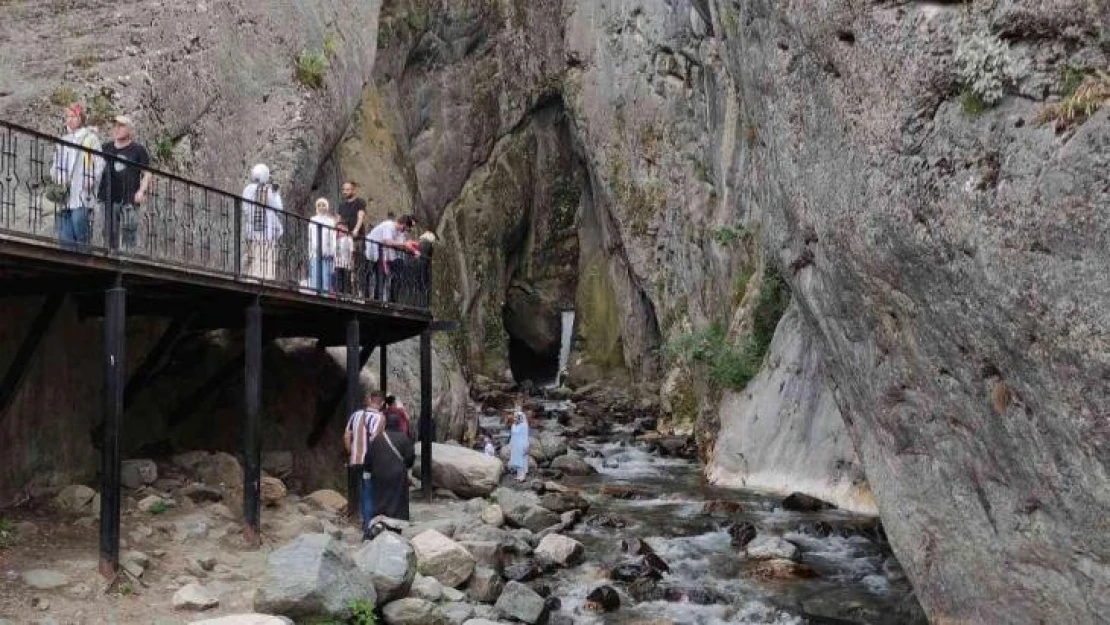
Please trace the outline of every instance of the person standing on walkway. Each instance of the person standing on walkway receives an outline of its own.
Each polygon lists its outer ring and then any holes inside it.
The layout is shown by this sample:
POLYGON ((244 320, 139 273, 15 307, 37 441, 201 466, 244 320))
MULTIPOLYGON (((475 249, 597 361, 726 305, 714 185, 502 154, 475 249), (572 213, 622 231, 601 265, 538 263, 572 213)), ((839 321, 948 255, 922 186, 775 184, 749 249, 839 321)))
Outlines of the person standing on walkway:
POLYGON ((514 471, 518 482, 524 482, 528 469, 528 451, 530 443, 528 418, 523 407, 523 397, 518 397, 512 413, 512 425, 510 431, 510 452, 509 469, 514 471))
POLYGON ((282 223, 283 203, 279 192, 275 185, 270 184, 270 169, 264 164, 257 164, 251 169, 250 182, 244 189, 242 196, 243 228, 245 246, 243 260, 243 274, 257 278, 271 281, 276 279, 277 245, 284 232, 282 223))
POLYGON ((374 497, 374 517, 381 515, 394 519, 409 520, 409 487, 408 470, 413 466, 415 457, 413 440, 400 431, 400 419, 395 415, 387 417, 384 431, 371 441, 364 463, 370 472, 374 497))
POLYGON ((411 425, 411 420, 402 402, 393 395, 388 395, 385 399, 385 403, 384 412, 387 418, 393 416, 397 418, 399 425, 399 430, 407 436, 412 438, 411 425))
POLYGON ((352 238, 349 234, 347 225, 341 221, 336 226, 337 239, 336 244, 335 269, 335 287, 337 292, 342 295, 353 294, 351 270, 354 259, 354 243, 352 238))
POLYGON ((152 174, 146 169, 151 162, 146 148, 134 139, 134 123, 130 117, 121 115, 114 118, 113 141, 104 144, 101 149, 107 156, 107 175, 102 177, 99 197, 105 206, 105 223, 104 228, 106 245, 114 248, 129 249, 136 245, 140 219, 140 209, 145 204, 152 181, 152 174))
POLYGON ((405 249, 405 233, 414 223, 414 219, 410 216, 406 215, 397 220, 387 219, 381 222, 370 231, 366 250, 366 258, 373 266, 372 274, 374 287, 372 291, 376 300, 383 301, 389 301, 390 294, 388 281, 391 273, 399 270, 401 250, 405 249))
POLYGON ((380 392, 374 391, 367 394, 365 408, 355 412, 349 417, 344 433, 343 440, 348 456, 348 493, 351 499, 348 503, 348 515, 353 519, 357 514, 360 521, 360 529, 365 530, 372 516, 373 506, 373 495, 367 467, 363 464, 369 444, 380 432, 384 425, 384 417, 381 410, 384 399, 380 392))
POLYGON ((309 272, 309 287, 322 294, 329 293, 333 290, 331 282, 336 250, 336 219, 331 215, 329 202, 324 198, 318 198, 315 203, 316 215, 310 220, 309 229, 309 248, 308 252, 309 272))
MULTIPOLYGON (((352 240, 354 254, 352 271, 354 279, 358 280, 365 272, 365 239, 367 231, 366 201, 359 196, 359 186, 356 182, 349 180, 343 183, 341 187, 341 195, 342 199, 337 208, 337 212, 340 222, 345 224, 352 240)), ((362 279, 355 286, 355 295, 361 294, 362 279)))
POLYGON ((54 184, 55 197, 49 197, 56 205, 56 228, 58 239, 64 245, 89 244, 89 231, 90 213, 93 209, 104 166, 104 159, 90 152, 101 148, 101 142, 93 128, 86 127, 86 114, 82 106, 75 103, 65 108, 64 115, 65 133, 62 138, 66 142, 82 146, 88 152, 72 146, 60 146, 56 149, 51 170, 51 178, 54 184))

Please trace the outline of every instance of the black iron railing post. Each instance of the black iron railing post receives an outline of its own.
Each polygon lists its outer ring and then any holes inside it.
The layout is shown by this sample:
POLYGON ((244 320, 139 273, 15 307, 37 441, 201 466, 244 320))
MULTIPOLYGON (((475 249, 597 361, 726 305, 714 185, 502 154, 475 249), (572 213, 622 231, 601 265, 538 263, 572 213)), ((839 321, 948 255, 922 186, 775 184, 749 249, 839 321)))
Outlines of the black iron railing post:
POLYGON ((232 207, 233 234, 234 238, 233 251, 234 257, 233 261, 234 271, 234 276, 238 278, 242 277, 242 254, 243 236, 242 227, 244 218, 243 199, 237 199, 234 203, 232 207))
POLYGON ((245 411, 243 419, 243 536, 248 545, 257 547, 260 543, 260 512, 261 446, 260 433, 262 350, 262 314, 259 297, 255 297, 246 308, 245 359, 244 366, 245 411))
POLYGON ((431 354, 431 332, 428 328, 420 334, 420 393, 421 403, 419 421, 419 434, 421 442, 421 486, 424 497, 430 501, 433 493, 432 482, 432 451, 433 441, 432 410, 432 377, 431 354))

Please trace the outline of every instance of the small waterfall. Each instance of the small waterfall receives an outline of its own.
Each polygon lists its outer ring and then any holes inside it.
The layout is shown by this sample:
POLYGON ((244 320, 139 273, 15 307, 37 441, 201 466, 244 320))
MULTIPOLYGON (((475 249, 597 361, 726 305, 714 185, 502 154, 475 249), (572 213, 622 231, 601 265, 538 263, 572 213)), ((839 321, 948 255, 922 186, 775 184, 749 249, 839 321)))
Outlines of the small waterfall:
POLYGON ((572 344, 575 313, 573 310, 564 310, 561 314, 561 339, 558 366, 558 370, 555 380, 551 386, 556 388, 560 385, 562 376, 565 374, 569 361, 572 344))

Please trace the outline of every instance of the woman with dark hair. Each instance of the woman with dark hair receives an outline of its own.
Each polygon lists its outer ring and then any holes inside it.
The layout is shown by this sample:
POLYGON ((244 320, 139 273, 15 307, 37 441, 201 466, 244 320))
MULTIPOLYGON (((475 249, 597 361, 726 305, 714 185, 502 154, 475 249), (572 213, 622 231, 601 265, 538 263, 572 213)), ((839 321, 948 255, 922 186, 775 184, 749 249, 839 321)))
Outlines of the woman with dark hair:
POLYGON ((413 438, 410 423, 410 418, 403 404, 393 395, 388 395, 385 400, 385 407, 384 412, 387 417, 392 416, 396 416, 399 421, 399 430, 408 437, 413 438))
POLYGON ((409 520, 409 490, 408 469, 413 466, 415 458, 414 445, 411 439, 400 430, 400 419, 395 415, 386 416, 385 430, 371 442, 366 454, 364 465, 371 473, 374 510, 373 516, 383 515, 391 518, 409 520))

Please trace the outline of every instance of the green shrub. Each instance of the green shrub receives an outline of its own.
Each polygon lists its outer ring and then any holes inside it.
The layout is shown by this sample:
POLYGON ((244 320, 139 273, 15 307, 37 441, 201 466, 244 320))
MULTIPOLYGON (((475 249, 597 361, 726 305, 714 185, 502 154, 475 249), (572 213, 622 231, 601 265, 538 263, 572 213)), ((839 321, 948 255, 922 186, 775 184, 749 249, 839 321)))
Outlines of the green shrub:
POLYGON ((167 504, 163 501, 156 501, 148 507, 147 511, 152 515, 156 515, 164 513, 168 508, 167 504))
POLYGON ((91 126, 100 126, 110 124, 117 114, 117 110, 111 97, 107 94, 102 92, 94 96, 91 101, 88 112, 88 121, 91 126))
POLYGON ((0 517, 0 550, 15 544, 18 535, 14 524, 7 518, 0 517))
POLYGON ((78 69, 89 69, 95 65, 99 60, 97 56, 93 54, 83 54, 76 57, 71 60, 71 65, 78 69))
POLYGON ((702 365, 710 383, 719 388, 741 391, 758 372, 767 353, 777 325, 789 302, 789 292, 782 277, 775 270, 768 268, 761 283, 758 298, 753 309, 751 330, 739 346, 733 345, 723 324, 714 323, 705 328, 679 336, 669 342, 665 348, 665 355, 672 359, 702 365))
POLYGON ((965 90, 960 95, 959 100, 963 113, 969 117, 977 117, 983 113, 987 107, 987 105, 980 96, 969 90, 965 90))
POLYGON ((355 600, 350 602, 348 605, 352 615, 349 621, 351 625, 376 625, 375 605, 366 601, 355 600))
POLYGON ((428 13, 423 9, 417 8, 408 12, 405 17, 405 21, 412 30, 418 32, 422 32, 427 29, 429 21, 428 13))
POLYGON ((328 67, 328 61, 323 53, 303 50, 295 60, 295 78, 302 85, 311 89, 317 89, 323 87, 324 77, 328 67))
POLYGON ((65 107, 77 102, 78 98, 77 93, 72 89, 65 86, 61 86, 54 90, 49 99, 51 104, 60 107, 65 107))
POLYGON ((129 582, 123 582, 118 585, 118 591, 121 596, 129 596, 134 593, 134 589, 133 585, 129 582))
POLYGON ((1069 66, 1063 70, 1062 79, 1061 94, 1063 98, 1068 98, 1074 95, 1087 76, 1087 72, 1083 69, 1069 66))
POLYGON ((338 37, 333 33, 329 33, 325 35, 323 42, 323 53, 328 60, 333 59, 337 56, 339 45, 338 37))
POLYGON ((174 143, 172 138, 166 137, 160 137, 155 144, 155 159, 162 163, 171 163, 173 160, 174 143))
POLYGON ((746 230, 742 224, 737 224, 733 226, 724 226, 716 228, 712 230, 712 236, 717 243, 723 246, 728 246, 734 244, 746 235, 746 230))

